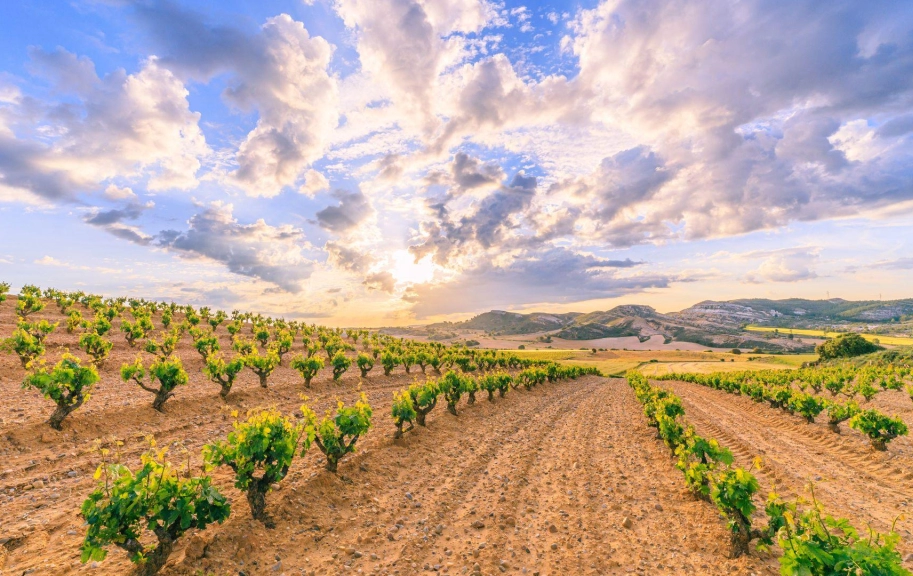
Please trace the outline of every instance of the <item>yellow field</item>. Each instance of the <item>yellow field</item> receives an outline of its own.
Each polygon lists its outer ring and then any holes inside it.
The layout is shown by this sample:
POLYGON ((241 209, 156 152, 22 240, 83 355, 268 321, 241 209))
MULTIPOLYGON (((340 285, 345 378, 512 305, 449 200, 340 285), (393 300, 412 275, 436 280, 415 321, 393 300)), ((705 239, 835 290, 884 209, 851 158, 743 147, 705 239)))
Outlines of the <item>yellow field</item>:
MULTIPOLYGON (((749 331, 764 332, 772 332, 777 331, 782 334, 792 334, 801 336, 805 336, 827 338, 834 338, 846 333, 809 329, 780 328, 761 326, 747 326, 745 329, 749 331)), ((877 341, 881 344, 904 346, 913 345, 913 338, 890 336, 871 334, 861 334, 862 337, 870 341, 877 341)))
POLYGON ((803 362, 816 360, 817 356, 813 354, 795 355, 760 355, 746 354, 736 355, 726 352, 670 351, 601 351, 594 354, 587 350, 503 350, 527 358, 541 360, 550 360, 568 364, 599 368, 605 375, 621 375, 632 369, 638 369, 648 375, 658 375, 673 372, 691 372, 706 373, 720 371, 787 369, 799 367, 803 362), (748 357, 757 359, 749 361, 748 357))

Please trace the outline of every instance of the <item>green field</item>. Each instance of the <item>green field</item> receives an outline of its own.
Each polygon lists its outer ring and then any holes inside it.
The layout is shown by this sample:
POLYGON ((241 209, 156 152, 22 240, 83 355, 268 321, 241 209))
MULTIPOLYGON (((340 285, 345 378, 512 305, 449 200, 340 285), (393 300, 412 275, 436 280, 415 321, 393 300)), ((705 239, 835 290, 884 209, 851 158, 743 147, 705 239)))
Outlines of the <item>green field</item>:
MULTIPOLYGON (((782 334, 792 334, 802 336, 806 336, 824 338, 833 338, 847 333, 808 329, 780 328, 775 327, 757 326, 747 326, 745 329, 749 331, 762 332, 772 332, 776 331, 782 334)), ((861 336, 867 340, 882 344, 902 346, 913 345, 913 338, 870 334, 861 334, 861 336)))
POLYGON ((705 373, 723 371, 785 369, 797 368, 804 362, 817 360, 817 355, 812 354, 790 355, 761 355, 745 354, 737 355, 726 352, 675 351, 621 351, 617 350, 592 352, 588 350, 504 350, 505 353, 512 353, 525 358, 556 361, 568 364, 599 368, 604 374, 619 376, 632 369, 638 369, 647 375, 657 375, 675 372, 696 372, 705 373))

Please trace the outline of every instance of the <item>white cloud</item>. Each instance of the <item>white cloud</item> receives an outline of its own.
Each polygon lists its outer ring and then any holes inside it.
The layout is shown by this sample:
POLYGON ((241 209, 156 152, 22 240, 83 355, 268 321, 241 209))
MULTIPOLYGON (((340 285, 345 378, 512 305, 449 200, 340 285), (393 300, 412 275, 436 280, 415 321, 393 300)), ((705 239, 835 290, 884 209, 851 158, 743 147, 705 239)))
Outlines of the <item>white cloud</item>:
POLYGON ((329 189, 330 183, 328 179, 320 172, 310 168, 305 174, 305 183, 299 187, 299 192, 311 198, 312 198, 319 192, 329 189))
POLYGON ((75 95, 75 104, 69 100, 35 106, 34 101, 7 109, 9 131, 0 133, 0 186, 32 193, 47 200, 72 200, 80 193, 98 191, 108 179, 137 180, 147 177, 149 190, 188 189, 198 185, 196 174, 201 165, 200 160, 209 150, 198 124, 200 115, 190 110, 187 88, 171 72, 159 66, 155 58, 148 59, 139 72, 130 75, 119 69, 99 79, 89 61, 59 49, 51 54, 33 49, 31 57, 41 64, 35 68, 51 80, 54 90, 75 95))

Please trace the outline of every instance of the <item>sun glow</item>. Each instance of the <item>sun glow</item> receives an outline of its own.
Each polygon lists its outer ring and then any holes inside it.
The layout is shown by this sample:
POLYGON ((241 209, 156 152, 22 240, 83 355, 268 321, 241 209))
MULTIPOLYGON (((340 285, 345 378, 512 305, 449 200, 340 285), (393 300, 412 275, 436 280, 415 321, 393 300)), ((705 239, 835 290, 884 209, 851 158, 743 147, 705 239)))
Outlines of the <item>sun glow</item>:
POLYGON ((406 250, 398 250, 391 255, 391 267, 390 271, 397 283, 419 284, 428 282, 432 280, 438 267, 432 261, 431 255, 416 262, 413 255, 406 250))

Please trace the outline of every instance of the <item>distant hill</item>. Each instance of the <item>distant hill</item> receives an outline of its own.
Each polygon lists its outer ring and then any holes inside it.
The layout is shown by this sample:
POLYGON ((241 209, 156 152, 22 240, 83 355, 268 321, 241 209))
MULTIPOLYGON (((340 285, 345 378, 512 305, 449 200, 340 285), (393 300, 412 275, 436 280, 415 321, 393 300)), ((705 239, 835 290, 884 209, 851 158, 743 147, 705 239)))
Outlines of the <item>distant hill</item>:
POLYGON ((580 313, 549 314, 545 313, 537 313, 523 314, 494 310, 476 316, 466 321, 454 323, 448 322, 432 324, 426 328, 440 330, 465 329, 486 331, 496 335, 506 335, 525 334, 555 330, 571 324, 580 313))
POLYGON ((744 332, 743 327, 748 324, 815 327, 825 325, 833 326, 850 322, 880 323, 905 319, 913 314, 913 299, 889 301, 849 301, 841 299, 821 300, 791 299, 780 300, 758 299, 739 299, 730 301, 704 301, 681 311, 664 314, 644 305, 621 305, 605 311, 554 314, 539 312, 524 314, 495 310, 478 315, 464 322, 432 324, 424 328, 433 331, 479 330, 495 335, 515 335, 545 332, 567 340, 591 340, 603 338, 635 336, 643 341, 655 336, 662 336, 666 342, 682 341, 717 347, 761 348, 767 350, 811 351, 812 345, 776 336, 744 332))

